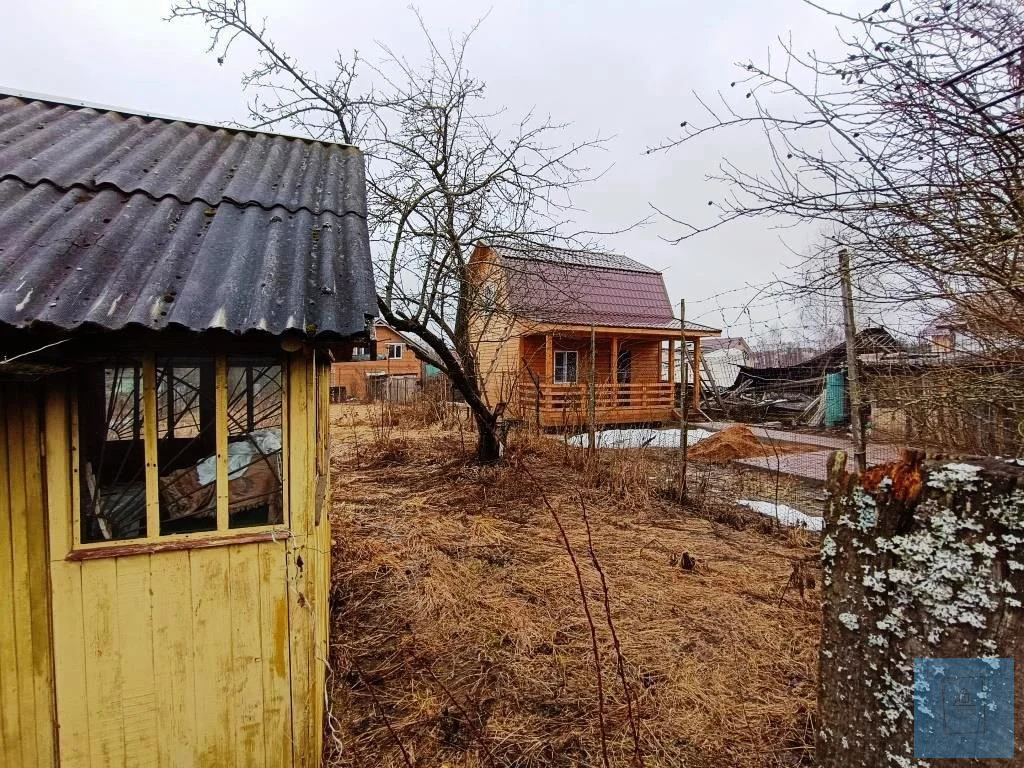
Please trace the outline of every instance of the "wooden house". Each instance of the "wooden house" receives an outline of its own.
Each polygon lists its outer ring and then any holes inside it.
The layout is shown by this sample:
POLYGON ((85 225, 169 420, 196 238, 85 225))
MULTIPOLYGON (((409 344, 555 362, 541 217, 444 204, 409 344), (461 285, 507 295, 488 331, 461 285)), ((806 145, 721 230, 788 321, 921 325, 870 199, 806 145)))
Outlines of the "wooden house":
POLYGON ((11 768, 141 766, 312 766, 320 763, 327 651, 329 566, 327 402, 331 354, 368 341, 375 303, 366 224, 363 157, 356 148, 0 93, 0 597, 6 616, 0 623, 0 764, 11 768))
MULTIPOLYGON (((689 322, 683 332, 660 273, 625 256, 548 250, 538 252, 479 245, 470 258, 474 300, 470 327, 486 398, 492 407, 505 402, 508 417, 534 422, 543 427, 578 427, 588 419, 590 376, 593 370, 595 422, 599 425, 665 422, 674 419, 687 366, 700 367, 701 339, 721 334, 717 329, 689 322)), ((699 377, 690 391, 694 406, 699 408, 701 389, 699 377)))
POLYGON ((386 399, 404 401, 420 390, 441 364, 435 353, 414 337, 396 330, 381 319, 374 323, 375 338, 368 344, 355 347, 349 360, 333 363, 331 373, 331 394, 334 401, 350 399, 363 400, 386 399))

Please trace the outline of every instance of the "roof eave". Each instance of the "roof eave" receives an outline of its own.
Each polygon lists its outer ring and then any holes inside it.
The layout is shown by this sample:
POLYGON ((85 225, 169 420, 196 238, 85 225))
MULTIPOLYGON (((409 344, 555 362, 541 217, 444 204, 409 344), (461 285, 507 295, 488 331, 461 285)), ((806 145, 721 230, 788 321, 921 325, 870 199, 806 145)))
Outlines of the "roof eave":
MULTIPOLYGON (((618 331, 624 334, 630 333, 634 334, 668 336, 675 336, 679 334, 679 329, 665 326, 635 326, 612 323, 558 323, 547 321, 529 321, 530 329, 538 333, 561 330, 567 330, 575 332, 589 332, 590 328, 601 332, 618 331)), ((710 328, 687 328, 684 333, 689 337, 711 337, 720 336, 722 330, 710 328)))

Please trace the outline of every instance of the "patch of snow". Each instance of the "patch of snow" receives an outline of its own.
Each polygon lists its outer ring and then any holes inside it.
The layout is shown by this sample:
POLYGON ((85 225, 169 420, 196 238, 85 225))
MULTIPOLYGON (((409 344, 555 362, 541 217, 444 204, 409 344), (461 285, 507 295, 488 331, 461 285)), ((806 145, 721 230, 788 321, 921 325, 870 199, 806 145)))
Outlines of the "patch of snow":
POLYGON ((737 500, 738 504, 749 508, 763 515, 777 519, 782 525, 797 527, 804 527, 813 531, 821 531, 823 527, 823 518, 808 515, 787 505, 764 501, 748 500, 737 500))
MULTIPOLYGON (((638 428, 634 429, 612 429, 597 431, 594 436, 598 448, 672 448, 680 446, 680 429, 657 430, 648 428, 638 428)), ((688 429, 687 444, 692 446, 715 433, 699 428, 688 429)), ((567 442, 572 446, 585 447, 589 446, 589 435, 581 434, 570 437, 567 442)))

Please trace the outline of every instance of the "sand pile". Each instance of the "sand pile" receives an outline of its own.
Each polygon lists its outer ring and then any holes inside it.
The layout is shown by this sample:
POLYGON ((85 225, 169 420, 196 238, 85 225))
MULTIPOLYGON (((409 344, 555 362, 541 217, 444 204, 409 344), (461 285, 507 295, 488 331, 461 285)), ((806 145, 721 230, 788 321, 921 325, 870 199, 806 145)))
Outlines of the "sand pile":
POLYGON ((689 457, 714 462, 725 462, 735 459, 769 455, 773 455, 774 450, 772 446, 761 443, 748 426, 741 425, 733 425, 714 434, 689 450, 689 457))
POLYGON ((762 442, 748 426, 736 424, 726 428, 703 440, 689 449, 688 454, 690 458, 719 463, 725 463, 732 460, 767 456, 768 457, 789 453, 799 453, 821 449, 816 447, 793 444, 776 443, 766 440, 762 442))

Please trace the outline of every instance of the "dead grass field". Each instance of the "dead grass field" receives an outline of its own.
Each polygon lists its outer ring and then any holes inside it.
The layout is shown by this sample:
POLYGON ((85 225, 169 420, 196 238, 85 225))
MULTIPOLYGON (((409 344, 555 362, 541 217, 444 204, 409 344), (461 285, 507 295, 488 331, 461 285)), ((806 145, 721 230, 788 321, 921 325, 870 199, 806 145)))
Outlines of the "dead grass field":
MULTIPOLYGON (((503 465, 491 468, 472 464, 473 435, 434 424, 431 415, 407 410, 395 417, 367 407, 336 406, 332 416, 333 532, 332 645, 327 759, 330 766, 605 766, 649 766, 793 766, 810 764, 819 619, 816 588, 803 595, 791 582, 795 564, 814 559, 811 533, 779 530, 759 518, 706 504, 699 510, 683 510, 651 484, 657 473, 647 455, 626 451, 590 460, 550 438, 516 435, 503 465), (559 522, 574 554, 592 622, 587 619, 577 577, 559 522), (690 571, 678 566, 683 552, 697 563, 690 571), (601 669, 599 690, 594 657, 594 635, 601 669)), ((816 581, 816 565, 802 568, 816 581)))

